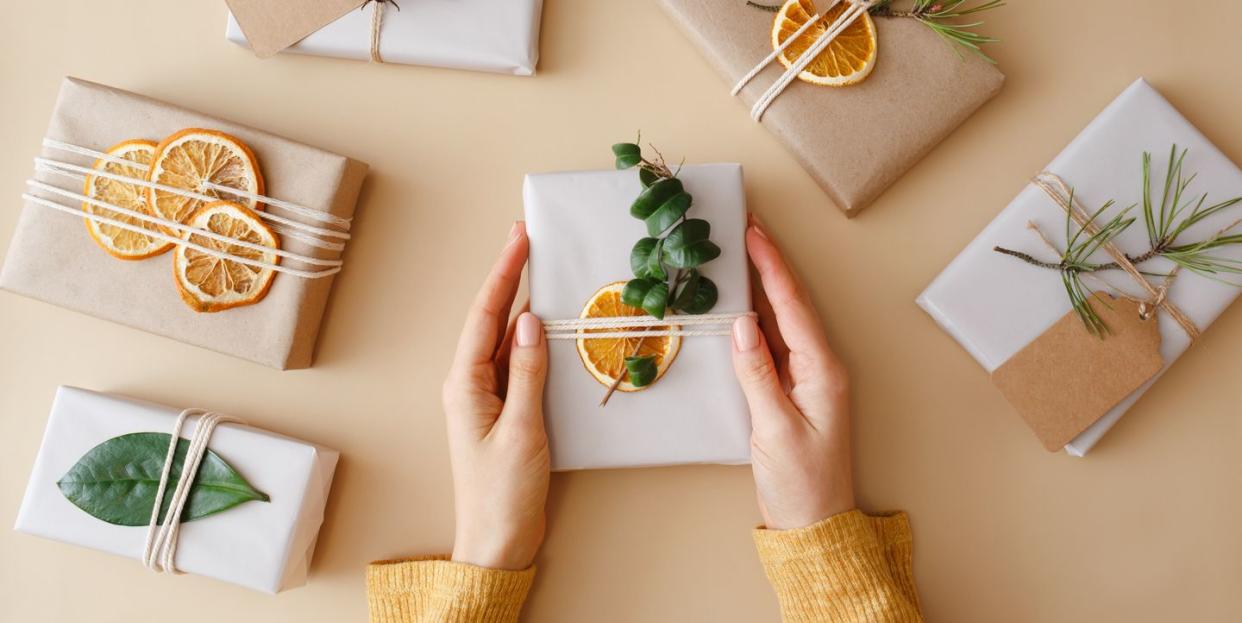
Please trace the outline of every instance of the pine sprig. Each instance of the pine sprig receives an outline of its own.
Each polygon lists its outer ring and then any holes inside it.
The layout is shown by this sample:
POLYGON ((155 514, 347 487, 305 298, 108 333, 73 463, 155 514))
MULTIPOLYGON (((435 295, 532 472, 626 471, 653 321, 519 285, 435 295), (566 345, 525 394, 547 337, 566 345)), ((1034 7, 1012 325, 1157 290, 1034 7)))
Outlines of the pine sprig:
MULTIPOLYGON (((929 28, 949 44, 963 47, 995 65, 995 60, 982 51, 982 45, 998 42, 996 38, 980 34, 975 30, 985 24, 982 20, 965 23, 953 21, 1004 6, 1006 0, 914 0, 910 10, 893 9, 891 0, 878 0, 869 11, 875 17, 914 18, 929 28)), ((784 4, 766 4, 747 0, 748 6, 772 12, 778 12, 784 4)), ((955 51, 961 56, 961 50, 955 47, 955 51)))
MULTIPOLYGON (((1207 193, 1192 195, 1187 192, 1196 175, 1185 175, 1183 171, 1187 150, 1178 151, 1177 146, 1172 145, 1158 207, 1151 191, 1151 155, 1145 151, 1142 157, 1142 215, 1151 249, 1139 256, 1125 256, 1132 265, 1137 266, 1157 257, 1163 257, 1180 267, 1210 279, 1238 287, 1242 284, 1222 278, 1222 274, 1242 275, 1242 260, 1216 255, 1212 251, 1242 244, 1242 234, 1229 233, 1242 224, 1242 219, 1235 221, 1212 236, 1196 242, 1183 243, 1179 240, 1191 227, 1241 202, 1242 195, 1207 206, 1207 193)), ((1121 210, 1092 234, 1087 233, 1088 225, 1076 226, 1068 210, 1066 217, 1066 248, 1058 262, 1043 262, 1026 253, 997 246, 994 251, 1017 258, 1031 265, 1060 271, 1071 305, 1092 334, 1102 336, 1109 331, 1089 301, 1093 292, 1082 281, 1083 274, 1120 269, 1118 262, 1092 263, 1090 257, 1130 227, 1139 218, 1128 215, 1138 204, 1121 210)), ((1092 224, 1116 202, 1110 200, 1089 217, 1088 224, 1092 224)), ((1069 202, 1073 205, 1074 193, 1071 188, 1069 202)))

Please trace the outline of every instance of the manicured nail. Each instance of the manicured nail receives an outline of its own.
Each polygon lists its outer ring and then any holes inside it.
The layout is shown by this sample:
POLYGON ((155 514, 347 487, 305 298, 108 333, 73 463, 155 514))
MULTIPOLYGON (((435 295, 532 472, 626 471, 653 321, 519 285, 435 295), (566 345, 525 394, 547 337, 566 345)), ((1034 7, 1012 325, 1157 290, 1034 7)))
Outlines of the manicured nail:
POLYGON ((520 232, 521 227, 521 223, 520 221, 514 222, 508 235, 507 242, 506 244, 510 244, 516 240, 520 232))
POLYGON ((523 347, 538 346, 543 338, 543 328, 540 319, 531 313, 527 312, 520 315, 516 324, 515 336, 516 342, 519 347, 523 347))
POLYGON ((758 217, 751 214, 751 226, 759 236, 766 240, 771 240, 758 217))
POLYGON ((745 352, 752 350, 758 346, 759 342, 759 329, 755 318, 751 316, 743 316, 735 321, 733 328, 733 334, 734 344, 738 351, 745 352))

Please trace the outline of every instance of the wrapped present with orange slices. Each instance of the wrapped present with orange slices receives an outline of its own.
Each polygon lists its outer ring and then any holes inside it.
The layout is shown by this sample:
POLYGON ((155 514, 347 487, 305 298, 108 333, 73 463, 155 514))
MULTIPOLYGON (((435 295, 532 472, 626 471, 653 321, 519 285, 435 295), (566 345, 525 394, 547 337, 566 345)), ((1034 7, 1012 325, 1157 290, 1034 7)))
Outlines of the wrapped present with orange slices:
POLYGON ((636 144, 618 144, 618 165, 640 169, 532 174, 524 182, 525 215, 530 243, 529 282, 531 310, 544 321, 549 342, 549 369, 544 404, 554 470, 633 467, 696 463, 736 464, 749 462, 750 417, 731 365, 730 325, 739 315, 751 313, 751 295, 744 239, 747 217, 740 164, 687 165, 673 172, 638 155, 636 144))
POLYGON ((103 85, 67 77, 62 85, 32 178, 28 180, 22 210, 0 276, 0 288, 167 337, 280 369, 308 367, 333 278, 341 270, 356 200, 368 166, 349 158, 103 85))
POLYGON ((983 50, 991 42, 980 15, 1004 4, 999 0, 797 0, 762 2, 739 0, 661 0, 664 7, 701 50, 749 109, 752 119, 763 124, 787 147, 834 203, 850 217, 867 206, 1000 90, 1004 77, 983 50))

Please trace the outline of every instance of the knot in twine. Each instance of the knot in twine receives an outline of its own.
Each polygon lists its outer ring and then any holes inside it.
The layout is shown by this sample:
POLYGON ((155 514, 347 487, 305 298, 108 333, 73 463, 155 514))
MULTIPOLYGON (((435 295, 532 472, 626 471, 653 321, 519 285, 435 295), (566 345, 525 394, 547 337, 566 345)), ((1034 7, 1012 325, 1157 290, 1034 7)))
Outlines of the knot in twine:
POLYGON ((386 4, 392 4, 400 12, 400 7, 395 0, 365 0, 360 8, 364 8, 373 2, 375 6, 372 11, 372 18, 370 36, 370 53, 371 61, 377 63, 383 63, 379 48, 381 29, 384 9, 386 4))
POLYGON ((154 501, 143 553, 142 562, 149 570, 177 575, 182 573, 175 567, 175 557, 182 515, 190 496, 190 490, 207 449, 209 440, 218 424, 229 422, 241 423, 241 420, 221 414, 198 409, 186 409, 180 413, 174 425, 154 501), (179 477, 168 507, 161 523, 159 517, 182 429, 186 420, 193 416, 199 416, 196 428, 183 460, 179 477))
MULTIPOLYGON (((1107 241, 1102 247, 1122 270, 1128 274, 1146 292, 1147 298, 1143 299, 1118 293, 1124 298, 1138 303, 1141 317, 1145 320, 1158 309, 1162 309, 1182 328, 1193 343, 1200 337, 1200 330, 1188 316, 1168 300, 1168 291, 1178 273, 1180 266, 1175 266, 1162 284, 1158 287, 1151 285, 1125 253, 1111 241, 1107 241)), ((1047 195, 1090 235, 1096 235, 1098 230, 1088 213, 1083 209, 1069 187, 1062 178, 1052 173, 1046 171, 1031 179, 1032 184, 1044 191, 1047 195)))

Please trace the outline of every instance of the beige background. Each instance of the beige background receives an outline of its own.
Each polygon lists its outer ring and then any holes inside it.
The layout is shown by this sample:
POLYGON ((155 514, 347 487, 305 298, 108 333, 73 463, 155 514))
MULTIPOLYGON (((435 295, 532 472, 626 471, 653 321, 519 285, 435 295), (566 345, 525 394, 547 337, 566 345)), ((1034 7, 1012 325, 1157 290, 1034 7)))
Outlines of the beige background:
MULTIPOLYGON (((225 41, 222 1, 8 2, 0 26, 0 197, 0 249, 7 244, 59 80, 68 73, 165 99, 369 161, 374 167, 362 199, 346 270, 337 282, 314 369, 284 374, 3 293, 0 300, 0 527, 12 525, 57 383, 233 412, 268 428, 334 446, 344 454, 309 585, 274 598, 200 578, 152 577, 135 562, 0 530, 0 621, 140 621, 174 608, 180 621, 364 620, 363 568, 368 559, 449 550, 452 538, 451 491, 438 393, 463 311, 520 207, 523 172, 609 166, 608 145, 641 129, 667 151, 694 162, 741 161, 746 168, 749 205, 763 217, 801 273, 856 381, 857 488, 864 509, 908 509, 916 535, 916 571, 926 614, 931 621, 1242 621, 1242 500, 1240 392, 1242 313, 1229 311, 1084 461, 1045 452, 972 360, 912 303, 917 293, 1085 123, 1137 76, 1146 76, 1235 161, 1242 161, 1242 78, 1237 69, 1242 6, 1222 0, 1177 3, 1122 0, 1016 2, 989 17, 988 31, 1005 39, 991 50, 1009 77, 1003 92, 855 221, 844 219, 773 139, 758 126, 652 0, 547 0, 540 75, 531 79, 301 57, 261 61, 225 41)), ((526 617, 535 621, 774 621, 778 617, 747 532, 757 520, 749 471, 743 467, 692 467, 555 475, 550 506, 550 534, 526 617)))

